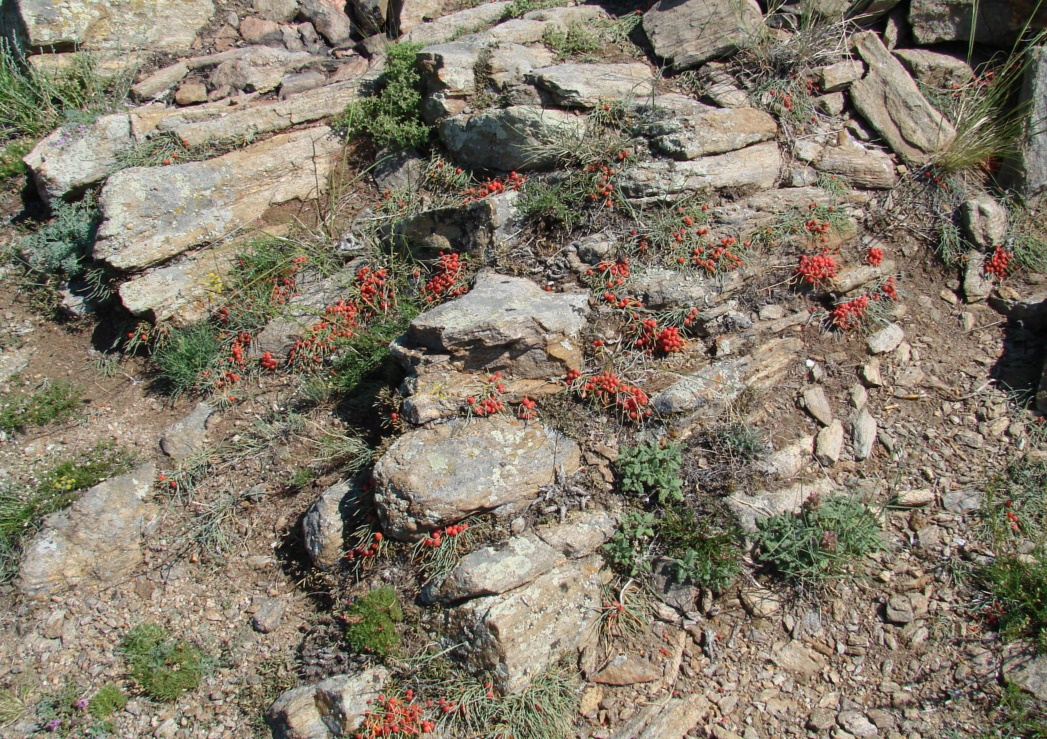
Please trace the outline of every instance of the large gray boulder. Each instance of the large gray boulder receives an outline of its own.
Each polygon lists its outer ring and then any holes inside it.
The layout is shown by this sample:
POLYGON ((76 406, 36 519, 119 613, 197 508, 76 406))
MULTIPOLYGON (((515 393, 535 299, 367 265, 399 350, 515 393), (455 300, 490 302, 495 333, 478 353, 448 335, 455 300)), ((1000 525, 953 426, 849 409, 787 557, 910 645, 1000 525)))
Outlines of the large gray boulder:
POLYGON ((96 485, 67 509, 48 516, 26 548, 17 583, 19 590, 28 598, 43 599, 86 585, 109 585, 129 576, 136 567, 143 562, 142 537, 153 524, 161 510, 149 500, 156 471, 154 463, 147 463, 126 474, 96 485))
POLYGON ((442 121, 438 127, 440 138, 456 162, 467 168, 507 171, 523 171, 549 169, 555 165, 563 152, 570 152, 573 142, 579 142, 586 132, 584 120, 559 110, 544 110, 536 106, 514 106, 507 108, 453 116, 442 121))
POLYGON ((642 163, 624 170, 620 178, 619 191, 628 199, 643 202, 671 200, 694 191, 709 190, 756 191, 773 188, 778 180, 783 160, 777 144, 773 140, 731 152, 684 161, 669 161, 659 160, 642 163))
POLYGON ((323 193, 333 154, 342 146, 328 127, 320 127, 277 136, 264 142, 209 160, 165 167, 137 167, 118 172, 108 179, 100 200, 103 218, 93 255, 118 270, 135 270, 150 266, 198 245, 216 240, 257 220, 269 207, 296 199, 307 200, 323 193))
POLYGON ((1041 46, 1030 50, 1021 99, 1028 107, 1026 136, 1016 156, 1006 164, 1010 181, 1029 199, 1037 197, 1047 190, 1047 47, 1041 46))
POLYGON ((647 98, 653 94, 655 81, 649 67, 643 63, 570 63, 534 69, 525 76, 527 81, 546 93, 553 105, 566 108, 593 108, 602 102, 624 99, 647 98))
POLYGON ((473 673, 489 673, 499 691, 513 693, 525 689, 534 677, 550 666, 563 655, 579 649, 597 636, 596 624, 600 614, 601 587, 611 579, 611 573, 604 568, 602 556, 592 555, 566 563, 544 574, 528 584, 503 594, 471 600, 449 612, 450 630, 456 641, 466 643, 457 656, 473 673))
POLYGON ((472 290, 463 296, 420 314, 413 320, 404 336, 397 341, 396 354, 411 370, 437 363, 462 371, 485 372, 502 371, 517 378, 545 379, 562 376, 571 369, 581 366, 582 354, 580 338, 589 311, 587 293, 548 293, 528 279, 500 275, 490 270, 479 274, 472 290))
POLYGON ((120 154, 134 146, 129 115, 116 114, 101 117, 91 124, 67 124, 40 141, 24 159, 42 199, 48 203, 57 198, 78 196, 88 187, 105 179, 114 167, 120 154))
POLYGON ((525 423, 498 414, 488 418, 456 419, 444 424, 411 430, 394 442, 376 465, 374 471, 376 505, 387 534, 400 540, 417 540, 439 527, 454 523, 474 514, 491 511, 506 514, 521 510, 537 496, 540 486, 555 482, 559 470, 569 476, 578 469, 580 457, 577 445, 559 434, 534 423, 525 423))
POLYGON ((271 729, 274 739, 332 739, 350 736, 363 722, 372 702, 378 699, 382 686, 390 675, 388 668, 377 666, 353 675, 336 675, 315 684, 294 688, 281 694, 266 712, 266 720, 271 729))
POLYGON ((929 162, 932 156, 950 143, 955 136, 955 128, 926 99, 900 62, 892 56, 874 32, 862 32, 853 38, 854 48, 869 67, 866 77, 851 84, 850 90, 852 103, 861 114, 907 164, 920 167, 929 162))
POLYGON ((753 0, 662 0, 644 15, 643 27, 657 55, 669 62, 676 72, 689 69, 709 60, 724 56, 759 43, 766 33, 759 5, 753 0))
POLYGON ((169 53, 187 52, 199 32, 212 18, 215 8, 213 0, 106 0, 19 0, 8 4, 30 48, 47 51, 72 49, 124 51, 139 49, 169 53))
POLYGON ((1008 49, 1014 44, 1021 32, 1027 28, 1035 31, 1047 27, 1047 6, 1036 0, 943 0, 912 0, 909 12, 909 21, 914 39, 920 46, 951 41, 966 41, 973 37, 975 41, 1008 49))
POLYGON ((686 160, 733 151, 773 139, 779 130, 773 117, 763 111, 749 107, 719 108, 708 106, 682 95, 669 94, 659 96, 637 108, 637 120, 631 130, 649 139, 655 150, 673 159, 686 160))

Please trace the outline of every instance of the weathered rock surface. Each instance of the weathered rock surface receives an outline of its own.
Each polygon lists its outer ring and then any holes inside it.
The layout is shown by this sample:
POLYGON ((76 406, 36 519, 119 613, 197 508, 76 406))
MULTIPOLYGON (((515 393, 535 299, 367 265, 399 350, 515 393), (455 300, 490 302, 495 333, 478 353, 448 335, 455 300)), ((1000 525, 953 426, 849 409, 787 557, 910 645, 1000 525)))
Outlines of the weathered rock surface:
MULTIPOLYGON (((656 311, 693 305, 712 306, 722 303, 745 284, 745 278, 742 270, 736 270, 714 279, 703 278, 692 273, 653 267, 649 267, 638 273, 634 273, 630 279, 630 288, 639 295, 643 295, 644 304, 656 311)), ((600 260, 601 259, 589 260, 593 265, 600 260)))
POLYGON ((976 3, 965 0, 912 0, 908 18, 915 41, 922 45, 971 39, 972 33, 977 42, 1008 48, 1017 40, 1018 34, 1028 26, 1033 31, 1047 27, 1047 8, 1035 0, 982 0, 976 3))
POLYGON ((524 689, 534 677, 564 654, 577 649, 596 634, 593 628, 598 617, 601 598, 600 587, 610 579, 610 573, 604 568, 602 556, 593 555, 571 561, 541 576, 527 585, 501 595, 475 599, 449 612, 450 631, 465 645, 457 656, 471 672, 490 672, 498 689, 512 693, 524 689))
POLYGON ((1029 105, 1027 135, 1017 155, 1007 163, 1008 177, 1012 184, 1020 189, 1026 198, 1035 198, 1047 190, 1047 126, 1042 125, 1047 118, 1047 47, 1039 46, 1030 50, 1021 97, 1023 103, 1029 105))
POLYGON ((227 278, 235 263, 237 248, 232 244, 212 248, 178 258, 174 263, 150 270, 135 276, 120 285, 118 292, 122 305, 133 315, 153 322, 168 321, 177 326, 184 326, 205 319, 214 306, 221 301, 221 282, 227 278))
POLYGON ((871 456, 877 437, 878 424, 866 406, 858 411, 852 425, 852 435, 855 459, 861 461, 871 456))
POLYGON ((150 266, 203 243, 213 241, 257 220, 269 207, 296 199, 305 200, 319 195, 325 186, 332 156, 341 146, 327 126, 279 136, 211 160, 164 167, 126 169, 110 177, 99 199, 104 217, 94 249, 94 256, 119 270, 132 270, 150 266))
POLYGON ((165 428, 161 434, 160 446, 164 453, 177 462, 181 462, 202 450, 206 445, 206 423, 214 411, 213 407, 205 402, 201 402, 186 416, 165 428))
POLYGON ((660 414, 668 414, 699 410, 705 410, 710 417, 718 416, 730 402, 739 396, 745 389, 744 375, 751 362, 746 357, 734 360, 721 361, 680 380, 655 394, 650 401, 652 405, 660 414))
POLYGON ((27 545, 19 572, 18 589, 29 598, 42 599, 82 586, 114 583, 127 576, 143 561, 142 538, 159 514, 159 510, 149 499, 156 472, 155 464, 147 463, 126 474, 96 485, 68 508, 46 517, 41 529, 27 545))
POLYGON ((261 18, 280 23, 286 22, 292 20, 298 12, 298 0, 254 0, 253 9, 261 18))
POLYGON ((375 467, 376 503, 387 534, 402 540, 414 540, 437 528, 460 520, 475 513, 502 510, 507 512, 534 499, 540 486, 554 482, 559 468, 570 476, 579 466, 579 450, 575 443, 543 427, 498 416, 490 418, 457 419, 441 425, 411 430, 394 442, 375 467))
POLYGON ((893 52, 917 81, 927 85, 947 89, 952 89, 966 84, 973 79, 974 73, 970 65, 961 58, 951 55, 923 49, 899 49, 893 52))
POLYGON ((827 426, 832 423, 834 418, 831 406, 826 395, 824 388, 820 385, 813 385, 804 389, 802 395, 802 405, 807 412, 823 426, 827 426))
POLYGON ((286 74, 300 69, 317 59, 306 51, 292 51, 264 46, 250 46, 235 50, 239 52, 232 58, 221 62, 211 72, 208 80, 212 89, 226 87, 232 90, 265 93, 277 88, 286 74))
POLYGON ((783 161, 776 142, 769 141, 731 152, 687 161, 656 161, 643 163, 626 169, 620 177, 620 190, 625 197, 639 202, 668 200, 696 190, 765 190, 774 187, 783 161))
POLYGON ((704 62, 757 44, 766 32, 760 8, 754 0, 688 0, 681 2, 663 0, 644 14, 643 27, 657 55, 670 63, 675 71, 690 69, 704 62))
POLYGON ((963 292, 966 303, 974 303, 986 300, 992 292, 994 285, 992 278, 984 272, 986 258, 986 254, 975 250, 971 250, 967 253, 964 265, 963 292))
POLYGON ((835 419, 818 433, 815 440, 815 457, 819 463, 827 467, 833 466, 839 461, 844 441, 844 430, 841 421, 835 419))
POLYGON ((189 68, 186 63, 181 61, 160 69, 150 75, 136 84, 131 89, 131 95, 135 100, 142 101, 156 98, 165 94, 189 74, 189 68))
POLYGON ((513 236, 520 227, 520 217, 517 209, 518 193, 512 191, 487 197, 464 206, 455 205, 423 211, 395 223, 388 232, 388 237, 395 243, 408 246, 416 256, 434 258, 441 252, 456 252, 475 255, 484 261, 513 236))
POLYGON ((508 108, 453 116, 441 122, 438 129, 440 137, 455 161, 466 167, 504 171, 518 171, 548 169, 557 163, 557 155, 549 146, 550 142, 578 140, 584 135, 585 125, 583 120, 563 111, 541 109, 535 106, 513 106, 508 108))
POLYGON ((1001 671, 1002 678, 1005 684, 1013 685, 1030 694, 1040 701, 1047 701, 1047 656, 1039 654, 1037 649, 1028 641, 1022 640, 1010 644, 1005 650, 1001 671))
POLYGON ((327 488, 308 510, 302 520, 303 536, 305 547, 313 564, 323 570, 336 565, 341 558, 344 541, 344 515, 349 496, 353 489, 351 481, 341 481, 327 488))
POLYGON ((362 723, 371 701, 377 700, 383 684, 390 674, 387 668, 379 666, 354 675, 337 675, 315 684, 295 688, 280 695, 267 711, 266 719, 276 739, 332 739, 349 736, 362 723))
POLYGON ((870 353, 876 355, 892 351, 898 347, 905 338, 904 330, 897 323, 892 323, 877 331, 867 337, 867 343, 870 353))
POLYGON ((796 513, 811 496, 816 495, 823 497, 832 494, 834 489, 830 482, 824 479, 817 479, 811 482, 801 482, 771 490, 756 491, 751 494, 743 492, 733 493, 727 499, 728 505, 737 517, 740 525, 748 534, 757 532, 756 520, 788 512, 796 513))
POLYGON ((869 123, 907 164, 921 166, 930 160, 931 155, 948 145, 956 135, 953 127, 923 96, 915 83, 898 60, 893 57, 875 33, 863 32, 854 36, 854 47, 868 65, 868 74, 861 80, 852 83, 850 90, 852 103, 869 123))
POLYGON ((513 538, 500 545, 481 548, 465 556, 443 580, 429 589, 428 598, 435 602, 451 602, 504 593, 527 583, 567 561, 589 554, 609 539, 616 529, 616 518, 602 512, 580 517, 573 522, 535 530, 513 538))
POLYGON ((24 159, 32 175, 41 198, 48 203, 57 198, 79 195, 89 186, 104 180, 114 166, 120 153, 134 146, 129 116, 125 114, 102 116, 88 127, 82 124, 67 124, 42 140, 24 159))
POLYGON ((603 101, 649 97, 654 89, 654 79, 648 66, 642 63, 570 63, 534 69, 525 75, 526 81, 546 92, 554 105, 567 108, 594 108, 603 101))
POLYGON ((1008 233, 1008 209, 989 194, 975 196, 967 200, 962 207, 963 224, 965 233, 969 240, 984 251, 989 251, 996 245, 1002 245, 1008 233))
POLYGON ((322 36, 332 45, 336 46, 350 39, 352 31, 352 24, 345 12, 345 3, 337 0, 299 0, 299 13, 302 17, 311 22, 318 33, 322 36))
POLYGON ((860 60, 844 60, 827 66, 821 67, 816 70, 820 84, 820 88, 823 93, 832 93, 842 91, 851 83, 861 78, 865 72, 865 68, 860 60))
POLYGON ((811 162, 817 170, 840 176, 852 186, 871 189, 889 189, 897 183, 897 179, 894 161, 884 152, 874 148, 868 148, 844 135, 839 145, 822 147, 818 156, 811 162))
POLYGON ((268 352, 278 359, 284 359, 296 340, 302 337, 308 329, 321 320, 325 308, 341 297, 348 297, 355 281, 356 270, 359 264, 351 262, 348 266, 329 276, 309 276, 298 280, 296 284, 297 295, 290 300, 285 307, 258 335, 252 345, 252 350, 256 353, 268 352))
POLYGON ((72 0, 57 2, 53 0, 20 0, 12 5, 12 11, 17 14, 29 47, 46 51, 75 49, 126 51, 137 49, 174 53, 188 50, 202 27, 210 21, 215 9, 213 0, 182 0, 174 4, 168 0, 72 0))
POLYGON ((464 296, 443 304, 416 317, 395 348, 398 358, 411 369, 422 369, 429 364, 446 362, 458 370, 492 372, 500 370, 515 377, 542 379, 561 376, 581 363, 581 346, 578 339, 588 313, 588 296, 583 293, 547 293, 528 279, 504 276, 486 270, 479 275, 472 290, 464 296))
POLYGON ((646 707, 611 735, 611 739, 683 739, 708 715, 714 710, 713 706, 702 693, 695 693, 683 698, 672 698, 659 704, 646 707))
POLYGON ((661 671, 646 659, 630 654, 620 654, 611 660, 601 669, 590 677, 590 681, 599 684, 622 686, 651 682, 661 677, 661 671))
POLYGON ((407 43, 419 43, 427 45, 440 44, 450 41, 466 32, 476 31, 496 23, 502 19, 506 9, 510 4, 509 0, 487 3, 436 18, 430 22, 417 26, 404 34, 401 40, 407 43))
POLYGON ((716 108, 704 105, 684 96, 674 94, 658 96, 638 108, 639 122, 633 127, 635 132, 650 139, 654 149, 676 160, 690 160, 705 156, 733 151, 773 139, 779 129, 773 118, 763 111, 750 107, 716 108))

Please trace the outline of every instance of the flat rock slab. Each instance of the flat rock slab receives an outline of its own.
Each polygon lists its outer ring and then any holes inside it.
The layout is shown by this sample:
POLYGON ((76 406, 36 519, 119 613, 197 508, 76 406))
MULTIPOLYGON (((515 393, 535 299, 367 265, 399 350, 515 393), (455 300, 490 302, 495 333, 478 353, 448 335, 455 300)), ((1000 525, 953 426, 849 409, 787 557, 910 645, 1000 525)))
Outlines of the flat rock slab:
POLYGON ((293 200, 315 199, 325 188, 332 156, 342 145, 326 126, 282 135, 211 160, 164 167, 131 168, 112 175, 103 190, 100 202, 104 219, 94 249, 94 257, 119 270, 134 270, 148 267, 204 243, 214 241, 256 221, 269 207, 293 200))
POLYGON ((611 578, 598 554, 567 562, 526 585, 504 594, 472 600, 448 612, 449 629, 457 641, 466 643, 457 656, 472 673, 490 673, 499 691, 514 693, 525 689, 532 679, 563 655, 579 648, 595 635, 594 628, 600 612, 601 588, 611 578))
POLYGON ((418 43, 429 45, 445 43, 459 37, 465 32, 474 32, 501 21, 506 9, 512 3, 508 0, 501 2, 487 3, 436 18, 432 21, 413 28, 402 37, 401 41, 414 44, 418 43))
POLYGON ((120 285, 118 292, 122 304, 132 315, 153 322, 166 321, 177 327, 188 325, 205 319, 218 302, 222 301, 221 283, 233 269, 236 257, 236 246, 224 244, 181 257, 174 263, 149 270, 128 280, 120 285))
POLYGON ((504 593, 527 583, 572 558, 585 556, 607 541, 616 529, 616 519, 608 514, 599 512, 593 515, 579 518, 576 522, 538 529, 510 539, 501 545, 481 548, 469 554, 438 584, 429 591, 429 597, 436 602, 451 602, 504 593))
POLYGON ((674 199, 697 190, 734 190, 749 191, 768 190, 775 186, 783 160, 777 144, 769 141, 726 153, 685 161, 656 161, 644 163, 626 169, 620 177, 620 190, 627 199, 640 202, 653 202, 674 199))
POLYGON ((394 442, 375 466, 376 503, 387 534, 401 540, 417 540, 436 528, 459 521, 471 515, 530 502, 537 494, 540 486, 554 482, 560 467, 569 476, 579 468, 580 452, 575 443, 537 424, 526 424, 500 415, 491 418, 457 419, 441 425, 409 431, 394 442))
POLYGON ((111 584, 127 576, 144 560, 141 538, 160 513, 159 508, 148 500, 156 473, 155 465, 148 462, 128 474, 111 479, 93 487, 67 509, 48 516, 26 548, 17 583, 20 591, 29 598, 42 599, 86 585, 111 584))
POLYGON ((902 65, 886 48, 874 32, 862 32, 853 37, 854 48, 868 66, 868 73, 864 78, 851 84, 850 91, 852 103, 873 128, 881 135, 895 153, 911 166, 921 166, 929 162, 933 154, 948 145, 956 135, 955 129, 924 97, 915 82, 902 65))
POLYGON ((554 105, 567 108, 594 108, 603 101, 649 97, 653 93, 655 80, 649 67, 642 63, 609 64, 605 63, 570 63, 534 69, 525 76, 527 82, 546 92, 554 105))
POLYGON ((766 34, 760 7, 754 0, 662 0, 644 14, 643 27, 657 55, 669 62, 675 71, 686 70, 705 62, 757 44, 766 34))
POLYGON ((465 371, 505 371, 517 378, 547 378, 562 375, 581 364, 581 346, 579 338, 589 312, 588 295, 583 293, 548 293, 528 279, 500 275, 491 271, 479 273, 472 290, 465 295, 423 313, 414 318, 399 345, 426 353, 449 356, 453 367, 465 371))
POLYGON ((114 168, 120 154, 134 146, 129 115, 124 114, 101 116, 93 124, 67 124, 43 139, 24 159, 32 175, 41 198, 48 203, 55 199, 80 194, 89 186, 105 179, 114 168))
POLYGON ((580 142, 585 132, 585 124, 583 120, 563 111, 542 109, 536 106, 513 106, 506 108, 453 116, 442 121, 439 126, 440 138, 455 161, 465 167, 503 171, 519 171, 549 169, 557 163, 557 155, 549 143, 576 140, 580 142))
POLYGON ((30 48, 47 51, 76 49, 126 51, 137 49, 171 53, 185 52, 190 48, 199 30, 211 20, 215 10, 212 0, 78 0, 18 0, 12 7, 24 30, 30 48))
POLYGON ((733 151, 770 140, 776 136, 778 127, 773 117, 763 111, 749 107, 717 108, 705 105, 685 96, 672 94, 659 96, 637 108, 638 122, 631 127, 634 132, 649 139, 654 149, 675 160, 686 160, 733 151))

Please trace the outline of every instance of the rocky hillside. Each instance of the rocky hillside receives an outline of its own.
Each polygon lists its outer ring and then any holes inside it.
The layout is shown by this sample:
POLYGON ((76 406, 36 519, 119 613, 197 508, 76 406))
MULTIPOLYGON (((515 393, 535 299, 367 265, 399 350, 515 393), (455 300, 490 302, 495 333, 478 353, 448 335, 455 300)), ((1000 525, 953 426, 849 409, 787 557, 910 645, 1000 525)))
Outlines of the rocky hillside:
POLYGON ((1038 2, 935 0, 698 0, 570 5, 560 0, 183 0, 4 0, 0 61, 0 128, 4 258, 0 351, 0 729, 5 737, 474 737, 509 738, 1034 737, 1047 735, 1047 446, 1044 362, 1047 232, 1041 208, 1047 185, 1047 7, 1038 2))

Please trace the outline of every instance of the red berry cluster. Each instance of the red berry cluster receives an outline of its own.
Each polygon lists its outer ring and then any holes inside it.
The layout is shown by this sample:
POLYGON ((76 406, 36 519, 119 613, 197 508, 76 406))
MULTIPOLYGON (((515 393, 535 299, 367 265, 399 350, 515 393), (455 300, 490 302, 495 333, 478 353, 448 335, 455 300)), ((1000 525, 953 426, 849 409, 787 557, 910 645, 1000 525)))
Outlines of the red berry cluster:
MULTIPOLYGON (((413 690, 408 689, 403 700, 397 697, 380 694, 376 702, 369 700, 370 709, 364 713, 364 721, 359 731, 354 734, 354 739, 374 739, 391 736, 404 737, 420 736, 435 730, 435 722, 425 717, 425 711, 433 706, 430 700, 424 705, 414 700, 413 690)), ((448 705, 453 707, 448 712, 453 709, 454 704, 442 699, 441 708, 448 705)))
POLYGON ((583 399, 591 397, 606 408, 615 408, 629 418, 635 420, 651 415, 652 411, 648 408, 649 398, 643 390, 624 381, 611 371, 604 371, 579 383, 582 374, 573 369, 567 376, 567 382, 572 385, 583 399))
POLYGON ((501 381, 502 373, 499 371, 490 376, 483 386, 481 393, 476 396, 467 397, 467 406, 466 410, 468 414, 484 417, 504 410, 504 404, 499 398, 505 391, 505 386, 501 381))
POLYGON ((309 259, 305 256, 297 256, 292 259, 289 267, 283 274, 277 277, 273 278, 274 285, 271 294, 271 301, 276 305, 283 305, 299 294, 296 290, 296 274, 309 259))
POLYGON ((353 549, 346 554, 346 558, 352 561, 358 558, 364 559, 376 556, 381 550, 384 537, 381 532, 375 532, 372 537, 372 541, 363 543, 353 549))
POLYGON ((469 188, 465 193, 462 204, 466 205, 480 200, 490 195, 503 193, 509 190, 518 191, 526 181, 526 177, 514 172, 510 173, 504 181, 500 178, 489 179, 474 188, 469 188))
POLYGON ((340 299, 335 303, 325 308, 323 319, 308 329, 305 337, 296 341, 288 352, 288 360, 290 364, 311 364, 315 366, 336 349, 338 340, 350 338, 355 335, 359 322, 360 309, 355 302, 340 299))
POLYGON ((685 342, 678 327, 671 326, 663 328, 656 338, 655 348, 656 352, 666 355, 684 350, 685 342))
MULTIPOLYGON (((891 274, 883 283, 879 288, 879 292, 883 294, 886 297, 894 301, 900 300, 899 298, 895 281, 895 277, 891 274)), ((878 296, 874 296, 875 300, 878 296)))
MULTIPOLYGON (((614 186, 610 181, 611 177, 618 172, 605 164, 591 164, 586 169, 586 173, 597 174, 593 186, 595 191, 587 195, 588 200, 593 201, 597 201, 602 200, 605 207, 612 208, 614 204, 611 198, 614 190, 614 186)), ((617 160, 622 161, 629 154, 626 152, 621 152, 617 160)))
POLYGON ((389 282, 389 274, 387 269, 373 270, 365 265, 356 271, 355 280, 359 293, 359 299, 362 307, 372 314, 386 313, 392 307, 393 295, 393 290, 389 282))
POLYGON ((520 420, 534 420, 537 416, 536 405, 536 401, 527 397, 525 397, 521 400, 517 415, 520 420))
POLYGON ((817 284, 836 276, 838 267, 833 257, 829 255, 829 250, 825 249, 820 255, 812 256, 802 255, 798 266, 795 271, 802 281, 812 285, 817 284))
POLYGON ((445 540, 443 537, 445 532, 448 537, 456 537, 465 531, 469 528, 469 524, 463 523, 449 526, 444 529, 436 529, 425 539, 421 542, 423 547, 436 548, 440 547, 445 540))
POLYGON ((858 326, 865 317, 870 300, 869 295, 863 295, 838 305, 831 312, 830 318, 833 326, 845 331, 858 326))
POLYGON ((642 307, 643 303, 637 299, 628 297, 621 297, 611 292, 605 292, 602 297, 611 307, 615 307, 621 309, 636 307, 642 307))
POLYGON ((984 272, 994 276, 1001 280, 1005 279, 1011 268, 1010 263, 1013 255, 1005 250, 997 244, 992 255, 984 264, 984 272))
POLYGON ((436 302, 446 297, 455 297, 463 294, 468 291, 468 287, 461 280, 463 267, 460 255, 454 252, 448 253, 441 252, 433 275, 421 290, 422 295, 427 303, 436 302))
POLYGON ((612 288, 623 285, 630 276, 629 260, 625 257, 621 257, 615 261, 604 260, 597 264, 595 268, 587 270, 586 275, 596 279, 607 288, 612 288))
POLYGON ((266 351, 261 356, 259 360, 260 366, 265 370, 271 371, 276 369, 278 365, 277 360, 272 356, 271 352, 266 351))
POLYGON ((884 257, 884 253, 882 249, 875 247, 870 247, 866 255, 866 263, 872 266, 876 266, 877 267, 881 265, 884 257))

